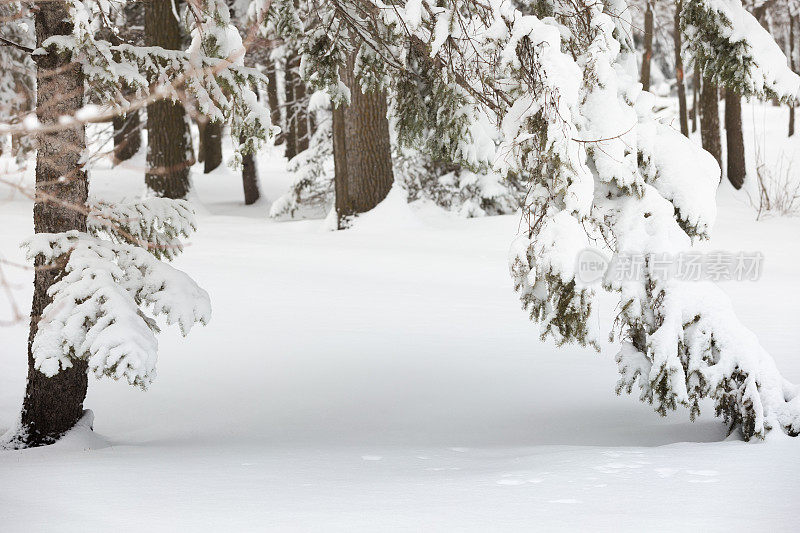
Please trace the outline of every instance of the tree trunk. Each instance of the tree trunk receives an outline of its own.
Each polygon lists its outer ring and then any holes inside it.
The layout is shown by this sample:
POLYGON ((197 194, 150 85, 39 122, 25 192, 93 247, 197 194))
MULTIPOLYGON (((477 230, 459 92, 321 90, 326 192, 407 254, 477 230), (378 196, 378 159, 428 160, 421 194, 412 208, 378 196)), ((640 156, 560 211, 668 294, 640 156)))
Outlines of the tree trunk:
POLYGON ((245 205, 250 205, 256 202, 260 198, 260 193, 258 185, 257 168, 254 154, 249 153, 242 156, 242 176, 245 205))
MULTIPOLYGON (((147 153, 148 168, 145 178, 147 186, 158 196, 176 199, 186 198, 190 186, 189 177, 190 167, 194 162, 190 153, 191 143, 184 108, 180 103, 163 100, 147 105, 148 148, 147 153)), ((160 46, 166 49, 177 50, 182 48, 180 26, 173 13, 172 2, 160 0, 147 0, 145 4, 145 44, 149 46, 160 46)))
POLYGON ((209 121, 205 125, 202 131, 203 141, 202 139, 204 169, 204 173, 208 173, 214 170, 220 166, 222 162, 222 133, 223 127, 221 122, 216 122, 209 121))
POLYGON ((645 26, 644 31, 644 44, 645 48, 642 61, 640 80, 643 86, 644 91, 650 91, 650 79, 651 63, 653 51, 654 17, 651 3, 648 0, 644 22, 645 26))
POLYGON ((742 187, 746 174, 746 168, 742 124, 741 94, 730 89, 726 89, 725 94, 725 121, 727 152, 727 176, 734 188, 739 189, 742 187))
POLYGON ((694 69, 694 74, 692 78, 693 99, 693 103, 691 112, 692 118, 692 131, 693 133, 697 131, 698 113, 698 88, 701 79, 699 69, 696 65, 694 69))
POLYGON ((295 88, 299 80, 298 75, 294 68, 295 61, 290 53, 286 59, 286 63, 284 81, 285 90, 286 130, 285 140, 286 146, 285 154, 287 158, 291 160, 298 152, 297 147, 297 128, 295 111, 295 88))
MULTIPOLYGON (((305 84, 298 76, 296 82, 294 93, 295 99, 296 135, 296 151, 299 153, 308 149, 310 140, 309 132, 308 113, 308 102, 305 84)), ((299 68, 299 57, 298 59, 298 70, 299 68)))
MULTIPOLYGON (((21 416, 19 432, 11 444, 21 447, 50 444, 75 425, 82 415, 88 380, 86 362, 73 360, 73 366, 49 378, 33 367, 32 344, 42 312, 52 299, 47 295, 48 288, 63 274, 63 267, 66 257, 62 257, 57 266, 35 269, 34 290, 28 346, 28 378, 21 416)), ((86 231, 85 205, 88 189, 86 175, 80 162, 86 143, 84 126, 69 128, 39 135, 36 168, 36 195, 33 212, 35 233, 57 233, 71 230, 86 231)), ((84 84, 81 63, 73 63, 69 55, 51 53, 35 56, 37 67, 37 116, 42 125, 58 123, 61 117, 71 117, 83 106, 84 84)), ((37 45, 41 46, 47 38, 57 35, 72 35, 72 25, 69 21, 68 5, 62 1, 36 1, 35 22, 37 45)), ((45 267, 38 260, 36 267, 45 267)))
POLYGON ((198 128, 198 139, 197 162, 204 162, 205 154, 204 142, 205 134, 204 132, 207 122, 203 119, 195 121, 198 128))
POLYGON ((675 66, 678 99, 679 105, 679 121, 682 134, 688 137, 689 133, 687 111, 687 105, 684 75, 684 69, 681 50, 682 46, 682 39, 680 27, 680 15, 682 8, 682 0, 678 0, 676 3, 673 38, 674 38, 675 66))
POLYGON ((700 120, 702 147, 713 155, 722 169, 721 137, 719 120, 718 97, 718 92, 717 87, 709 78, 703 78, 699 101, 700 120))
POLYGON ((371 210, 386 197, 393 183, 393 176, 386 96, 386 92, 372 92, 364 94, 354 76, 353 70, 354 56, 348 60, 348 70, 342 73, 342 81, 351 89, 351 104, 336 109, 333 119, 336 207, 340 228, 346 227, 348 217, 371 210))
MULTIPOLYGON (((796 22, 797 17, 790 14, 789 19, 790 19, 789 32, 789 62, 791 70, 798 74, 798 64, 796 56, 796 35, 795 35, 797 20, 796 22)), ((789 113, 788 136, 793 136, 795 132, 795 104, 790 105, 789 113)))
POLYGON ((140 115, 138 110, 122 115, 113 118, 114 140, 114 163, 116 164, 129 159, 135 155, 139 150, 141 146, 141 128, 140 115))
POLYGON ((275 64, 271 57, 268 57, 266 67, 268 81, 267 90, 267 98, 270 111, 271 123, 281 127, 282 131, 276 138, 274 144, 279 145, 283 143, 285 138, 285 126, 283 123, 280 110, 280 105, 279 92, 277 78, 277 73, 275 64))

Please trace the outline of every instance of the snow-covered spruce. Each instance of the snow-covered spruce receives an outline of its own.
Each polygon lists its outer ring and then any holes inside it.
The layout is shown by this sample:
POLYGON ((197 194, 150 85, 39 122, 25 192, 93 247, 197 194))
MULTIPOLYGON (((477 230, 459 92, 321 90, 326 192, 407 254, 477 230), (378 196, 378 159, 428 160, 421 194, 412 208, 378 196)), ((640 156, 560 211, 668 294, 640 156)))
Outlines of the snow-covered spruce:
POLYGON ((156 376, 157 342, 155 335, 159 330, 155 317, 163 316, 169 325, 177 324, 185 336, 195 323, 207 324, 211 315, 209 295, 184 273, 162 262, 145 249, 125 242, 113 242, 75 231, 58 234, 38 234, 24 242, 29 260, 39 260, 43 268, 65 258, 64 275, 47 291, 53 301, 44 309, 32 347, 35 368, 49 377, 70 366, 75 359, 86 360, 91 373, 98 377, 105 376, 125 380, 132 385, 147 387, 156 376))
MULTIPOLYGON (((691 249, 693 241, 707 236, 715 216, 714 194, 721 172, 711 156, 654 119, 652 95, 641 90, 631 32, 630 10, 624 1, 588 2, 511 2, 507 0, 409 0, 388 8, 378 0, 341 0, 333 3, 313 1, 315 17, 305 23, 303 59, 310 83, 327 88, 333 100, 347 101, 338 74, 346 41, 336 36, 355 31, 382 61, 368 61, 361 67, 371 73, 368 79, 388 87, 392 79, 415 71, 414 61, 430 57, 431 72, 451 90, 426 90, 414 105, 426 107, 403 118, 420 122, 405 129, 422 142, 436 111, 451 108, 436 95, 459 95, 460 105, 476 116, 480 108, 498 127, 500 138, 496 168, 500 173, 526 177, 529 192, 522 212, 529 229, 517 240, 511 255, 511 273, 524 305, 556 341, 596 345, 596 288, 581 283, 574 270, 578 252, 591 242, 605 242, 616 259, 623 254, 677 254, 691 249)), ((639 279, 606 282, 602 288, 620 294, 617 336, 621 342, 619 391, 641 387, 641 398, 652 403, 660 414, 683 404, 696 416, 699 398, 711 397, 719 414, 747 440, 778 428, 794 436, 799 431, 797 388, 786 383, 750 333, 736 322, 729 304, 716 289, 700 286, 688 290, 677 282, 653 277, 649 261, 639 279)), ((771 91, 790 99, 794 81, 774 71, 774 46, 747 47, 748 61, 725 57, 743 66, 752 92, 771 91)), ((444 113, 439 126, 461 128, 444 113)), ((729 49, 703 41, 714 53, 725 54, 729 49)), ((710 34, 699 31, 687 39, 708 40, 710 34)), ((726 38, 737 43, 740 36, 731 32, 726 38)))

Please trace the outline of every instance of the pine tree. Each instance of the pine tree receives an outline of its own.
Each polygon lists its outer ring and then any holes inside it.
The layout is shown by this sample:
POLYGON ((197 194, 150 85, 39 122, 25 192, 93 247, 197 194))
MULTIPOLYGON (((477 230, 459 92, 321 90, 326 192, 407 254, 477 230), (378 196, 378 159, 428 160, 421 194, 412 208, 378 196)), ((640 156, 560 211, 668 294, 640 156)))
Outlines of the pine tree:
POLYGON ((210 319, 210 298, 190 277, 165 263, 182 251, 181 240, 196 228, 191 207, 186 201, 155 197, 118 205, 87 197, 85 121, 102 121, 143 106, 144 102, 174 95, 178 85, 195 99, 201 113, 229 122, 239 142, 239 153, 257 150, 270 134, 269 111, 260 107, 250 87, 265 81, 258 73, 241 65, 241 40, 230 25, 225 4, 214 0, 196 1, 192 45, 187 52, 154 47, 115 44, 97 35, 97 21, 109 19, 108 4, 75 0, 51 0, 34 3, 37 44, 37 123, 3 125, 3 133, 35 134, 38 143, 34 216, 36 234, 22 244, 36 266, 28 354, 28 383, 18 426, 3 437, 3 446, 24 447, 51 444, 85 416, 82 406, 87 388, 87 373, 124 381, 145 389, 156 376, 158 317, 187 334, 193 325, 210 319), (86 95, 112 106, 112 113, 83 107, 86 95), (204 53, 214 40, 225 60, 204 53), (129 92, 127 86, 142 100, 131 101, 129 92))

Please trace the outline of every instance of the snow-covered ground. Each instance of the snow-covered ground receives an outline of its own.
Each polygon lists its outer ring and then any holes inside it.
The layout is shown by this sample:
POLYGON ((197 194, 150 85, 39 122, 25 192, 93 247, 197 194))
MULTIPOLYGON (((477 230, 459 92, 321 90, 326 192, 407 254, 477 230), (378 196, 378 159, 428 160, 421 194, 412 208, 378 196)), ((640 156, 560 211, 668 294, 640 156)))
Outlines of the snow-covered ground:
MULTIPOLYGON (((346 233, 323 231, 323 221, 273 222, 266 217, 271 201, 284 192, 288 181, 282 159, 267 154, 260 163, 263 200, 251 207, 242 206, 240 178, 227 170, 194 177, 200 229, 176 265, 190 273, 211 295, 215 313, 209 327, 195 329, 186 340, 173 330, 160 337, 159 377, 147 393, 110 381, 91 381, 86 406, 95 412, 95 435, 80 429, 52 448, 0 452, 0 531, 318 530, 677 530, 796 530, 800 481, 800 441, 775 435, 765 443, 749 444, 725 437, 725 428, 708 407, 695 424, 684 410, 663 420, 634 397, 615 395, 614 347, 608 346, 600 353, 542 343, 512 290, 505 257, 519 222, 515 216, 462 220, 427 206, 409 211, 394 203, 346 233)), ((745 196, 723 184, 719 194, 719 216, 710 249, 761 251, 766 259, 760 281, 724 283, 743 322, 753 329, 789 380, 800 382, 799 218, 769 218, 757 222, 745 196)), ((15 422, 25 385, 27 324, 0 329, 0 433, 15 422)), ((7 261, 24 262, 17 243, 32 232, 31 201, 0 189, 0 252, 7 261)), ((122 169, 97 168, 92 177, 92 192, 113 199, 142 192, 141 157, 122 169)), ((25 312, 31 295, 30 271, 3 266, 15 299, 25 312)), ((785 110, 769 109, 763 124, 779 133, 786 126, 785 110)), ((751 120, 745 115, 748 145, 760 119, 751 120)), ((6 294, 0 297, 0 321, 9 318, 6 294)), ((612 309, 609 297, 603 326, 607 329, 612 309)))

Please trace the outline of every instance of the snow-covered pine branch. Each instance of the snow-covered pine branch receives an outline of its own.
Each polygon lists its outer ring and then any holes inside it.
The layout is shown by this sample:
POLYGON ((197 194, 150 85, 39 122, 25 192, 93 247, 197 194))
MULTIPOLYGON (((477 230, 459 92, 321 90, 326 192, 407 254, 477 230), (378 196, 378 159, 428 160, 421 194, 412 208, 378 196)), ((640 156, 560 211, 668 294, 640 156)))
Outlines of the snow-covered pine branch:
POLYGON ((684 47, 692 54, 705 76, 723 86, 729 87, 747 97, 771 98, 775 97, 786 102, 796 104, 800 99, 800 77, 792 70, 784 53, 774 39, 745 8, 740 0, 686 0, 681 11, 681 26, 684 37, 684 47))
POLYGON ((188 201, 154 197, 126 202, 112 203, 90 198, 89 203, 88 230, 93 235, 106 237, 116 243, 126 243, 144 248, 158 259, 174 260, 183 250, 182 238, 187 237, 196 230, 195 212, 188 201))
POLYGON ((184 273, 160 261, 145 249, 122 242, 112 242, 76 231, 57 234, 38 234, 24 242, 28 257, 43 268, 65 258, 64 275, 47 291, 53 301, 44 309, 32 347, 35 368, 49 377, 70 366, 75 359, 86 360, 90 372, 98 377, 105 376, 123 380, 145 389, 156 377, 157 341, 155 335, 159 330, 155 317, 164 317, 168 325, 177 324, 182 334, 186 336, 195 323, 207 324, 211 315, 209 295, 184 273))

